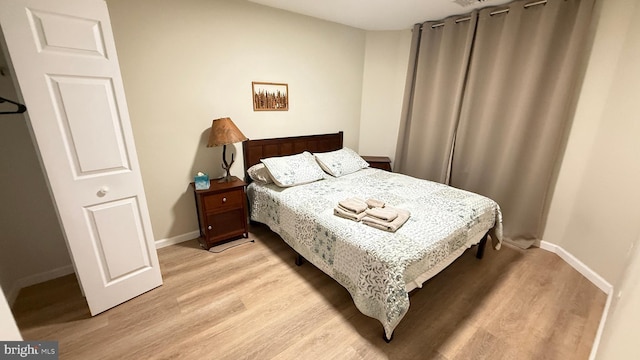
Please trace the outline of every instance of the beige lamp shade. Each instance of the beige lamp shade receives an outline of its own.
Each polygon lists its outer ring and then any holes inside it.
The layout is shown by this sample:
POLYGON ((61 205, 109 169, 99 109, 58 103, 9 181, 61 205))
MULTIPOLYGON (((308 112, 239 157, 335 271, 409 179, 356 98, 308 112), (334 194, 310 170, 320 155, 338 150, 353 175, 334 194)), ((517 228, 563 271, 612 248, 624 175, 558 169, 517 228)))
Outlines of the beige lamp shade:
POLYGON ((212 147, 246 141, 248 139, 237 127, 230 118, 226 117, 213 120, 208 139, 207 147, 212 147))

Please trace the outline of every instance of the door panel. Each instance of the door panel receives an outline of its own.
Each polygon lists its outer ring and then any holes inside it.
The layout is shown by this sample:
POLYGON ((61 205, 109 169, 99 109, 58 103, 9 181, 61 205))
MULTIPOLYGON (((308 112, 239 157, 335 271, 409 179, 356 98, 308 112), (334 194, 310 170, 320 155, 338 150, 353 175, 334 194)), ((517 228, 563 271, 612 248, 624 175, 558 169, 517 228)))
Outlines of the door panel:
POLYGON ((100 268, 106 287, 112 283, 134 275, 151 267, 150 254, 156 249, 150 249, 145 241, 144 233, 136 198, 129 198, 88 207, 86 209, 87 223, 91 225, 91 240, 100 261, 100 268))
POLYGON ((92 314, 99 313, 160 285, 162 281, 123 87, 106 3, 101 0, 0 0, 0 21, 21 93, 28 108, 27 114, 76 271, 92 314))
POLYGON ((102 29, 99 22, 94 19, 83 18, 56 13, 39 11, 27 8, 28 19, 35 39, 35 43, 39 51, 55 51, 104 57, 105 53, 102 38, 102 29))
POLYGON ((129 166, 123 139, 112 83, 109 78, 97 78, 58 76, 49 76, 52 101, 55 105, 57 118, 67 145, 67 152, 73 165, 74 175, 78 177, 117 170, 129 170, 129 166), (91 117, 91 121, 85 120, 91 117))

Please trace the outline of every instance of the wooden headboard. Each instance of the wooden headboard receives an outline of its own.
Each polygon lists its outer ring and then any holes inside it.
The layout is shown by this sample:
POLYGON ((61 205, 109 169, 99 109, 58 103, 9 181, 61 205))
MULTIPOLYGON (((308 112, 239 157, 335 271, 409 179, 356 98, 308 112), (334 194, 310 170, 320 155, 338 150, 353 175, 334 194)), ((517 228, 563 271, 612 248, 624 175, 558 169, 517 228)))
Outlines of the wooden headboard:
POLYGON ((297 154, 304 151, 315 152, 324 152, 338 150, 343 147, 343 131, 337 133, 289 137, 253 140, 243 141, 243 154, 246 182, 251 181, 247 175, 247 169, 252 166, 260 162, 260 159, 277 156, 284 156, 297 154))

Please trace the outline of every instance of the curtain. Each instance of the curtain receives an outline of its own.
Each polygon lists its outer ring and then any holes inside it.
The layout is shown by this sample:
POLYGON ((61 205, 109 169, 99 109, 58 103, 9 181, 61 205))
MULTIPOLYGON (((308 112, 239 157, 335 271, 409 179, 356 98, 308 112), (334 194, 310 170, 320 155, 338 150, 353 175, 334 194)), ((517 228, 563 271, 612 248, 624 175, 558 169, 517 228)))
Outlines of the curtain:
POLYGON ((477 14, 475 12, 463 19, 452 17, 440 22, 430 22, 423 24, 421 34, 418 28, 414 28, 414 38, 419 37, 419 50, 415 66, 415 76, 411 96, 411 112, 403 117, 406 121, 401 126, 401 134, 397 147, 395 163, 396 171, 417 177, 440 182, 444 182, 448 180, 451 150, 460 109, 462 94, 469 61, 473 36, 475 30, 477 14))
MULTIPOLYGON (((433 86, 433 77, 450 77, 455 82, 459 81, 459 71, 451 71, 451 63, 441 68, 440 63, 431 60, 430 75, 420 74, 417 67, 414 89, 414 100, 404 133, 402 159, 412 162, 412 166, 404 165, 398 170, 418 177, 429 178, 490 197, 499 203, 503 212, 505 237, 525 247, 542 236, 549 198, 566 140, 568 127, 572 118, 581 78, 584 72, 583 63, 594 0, 562 0, 532 1, 514 1, 506 6, 483 9, 478 13, 477 24, 472 40, 470 59, 457 60, 457 64, 467 62, 462 92, 457 100, 448 99, 436 106, 448 106, 448 110, 436 113, 417 104, 422 85, 433 86), (442 140, 436 145, 438 160, 421 161, 425 148, 424 144, 412 146, 411 138, 416 139, 425 134, 429 140, 437 133, 448 141, 442 140), (442 114, 454 114, 444 120, 442 114), (414 171, 413 166, 422 168, 414 171), (441 164, 448 163, 448 169, 441 164)), ((433 50, 425 52, 421 42, 418 57, 429 57, 433 50)), ((456 48, 461 45, 453 42, 447 45, 437 42, 439 48, 450 46, 456 48)))

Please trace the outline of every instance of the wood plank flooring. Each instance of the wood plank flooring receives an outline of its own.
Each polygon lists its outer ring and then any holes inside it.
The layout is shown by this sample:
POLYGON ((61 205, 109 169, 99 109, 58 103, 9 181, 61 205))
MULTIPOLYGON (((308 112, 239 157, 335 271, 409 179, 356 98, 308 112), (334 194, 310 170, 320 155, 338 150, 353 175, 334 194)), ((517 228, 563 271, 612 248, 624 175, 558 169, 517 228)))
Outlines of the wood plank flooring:
POLYGON ((458 260, 411 295, 411 308, 394 333, 394 340, 387 345, 382 338, 382 326, 378 321, 363 315, 356 309, 347 291, 336 282, 307 262, 300 268, 294 265, 295 254, 280 238, 265 226, 252 226, 250 235, 255 241, 215 254, 200 249, 195 240, 159 249, 164 285, 97 316, 91 318, 75 278, 71 275, 23 289, 12 309, 25 340, 59 340, 60 359, 448 359, 587 359, 593 342, 606 299, 603 293, 554 254, 539 249, 521 250, 505 246, 499 252, 488 247, 483 260, 475 259, 475 249, 465 252, 458 260))

